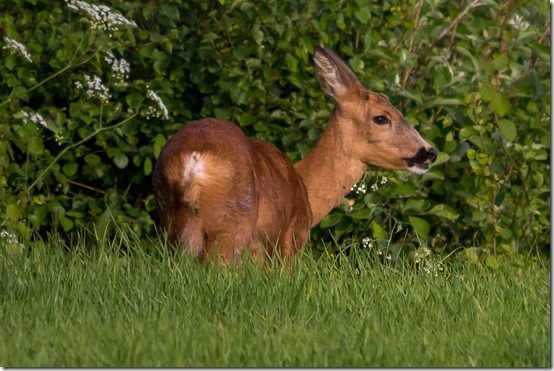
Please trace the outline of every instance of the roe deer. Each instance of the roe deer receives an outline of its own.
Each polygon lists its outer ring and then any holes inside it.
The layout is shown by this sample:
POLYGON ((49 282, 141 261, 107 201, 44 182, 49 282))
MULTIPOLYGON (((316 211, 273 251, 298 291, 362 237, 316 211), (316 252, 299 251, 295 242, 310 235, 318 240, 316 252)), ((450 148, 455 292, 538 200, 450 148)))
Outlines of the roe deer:
POLYGON ((236 124, 219 119, 208 118, 188 123, 165 145, 156 163, 153 175, 153 185, 161 226, 167 230, 169 242, 182 245, 190 255, 196 256, 202 261, 211 261, 220 258, 227 263, 247 251, 262 265, 266 253, 286 256, 307 244, 310 228, 318 224, 325 215, 339 203, 361 177, 368 166, 406 170, 418 174, 426 172, 429 164, 435 161, 437 153, 403 117, 384 94, 370 92, 365 89, 351 70, 334 52, 327 48, 316 47, 314 54, 317 78, 323 90, 337 101, 327 127, 309 154, 294 166, 287 157, 272 144, 258 139, 249 140, 236 124))

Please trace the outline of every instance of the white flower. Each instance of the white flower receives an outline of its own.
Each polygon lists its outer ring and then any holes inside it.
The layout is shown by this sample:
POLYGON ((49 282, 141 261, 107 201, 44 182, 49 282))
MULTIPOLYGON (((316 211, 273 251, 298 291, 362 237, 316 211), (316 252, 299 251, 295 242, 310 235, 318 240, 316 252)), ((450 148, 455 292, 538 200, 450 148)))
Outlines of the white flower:
POLYGON ((380 183, 382 184, 386 184, 388 180, 387 177, 385 177, 383 176, 380 183))
POLYGON ((515 28, 519 30, 524 31, 529 28, 530 24, 524 20, 525 19, 521 16, 516 14, 507 22, 510 24, 515 28))
POLYGON ((149 89, 148 89, 147 93, 147 97, 156 103, 157 107, 159 108, 159 110, 155 109, 154 107, 150 106, 146 113, 148 119, 152 116, 160 117, 160 109, 163 114, 162 118, 166 120, 169 118, 169 113, 167 108, 161 99, 156 93, 149 89))
POLYGON ((107 31, 111 34, 113 31, 117 31, 120 26, 126 26, 137 27, 136 23, 128 20, 120 14, 113 11, 107 6, 103 5, 97 5, 89 4, 84 1, 78 0, 66 0, 69 9, 87 14, 92 22, 92 29, 99 29, 107 31))
POLYGON ((130 64, 124 59, 118 59, 109 51, 104 59, 110 66, 112 71, 117 79, 121 81, 129 77, 130 69, 130 64))
POLYGON ((75 86, 79 89, 85 89, 88 96, 94 98, 98 98, 105 102, 106 102, 110 99, 109 89, 103 84, 101 79, 97 76, 89 77, 91 76, 84 74, 85 81, 85 85, 78 81, 75 82, 75 86))
POLYGON ((35 112, 31 112, 21 111, 22 118, 25 124, 27 124, 30 122, 37 124, 39 124, 45 127, 47 127, 46 121, 44 119, 40 114, 35 112))
POLYGON ((57 131, 59 132, 55 133, 55 140, 58 145, 62 145, 64 140, 63 133, 62 135, 61 131, 57 131))
POLYGON ((21 242, 19 242, 18 236, 3 229, 0 233, 0 242, 4 242, 1 244, 5 246, 8 245, 15 245, 21 249, 25 247, 24 246, 21 242))
POLYGON ((361 194, 359 193, 365 194, 367 190, 367 186, 365 182, 363 181, 362 181, 358 184, 356 184, 352 187, 351 187, 350 191, 354 191, 358 194, 361 194))
POLYGON ((373 246, 372 241, 370 237, 364 237, 362 240, 362 246, 365 248, 369 248, 370 250, 373 246))
POLYGON ((32 59, 25 46, 22 44, 13 39, 4 36, 4 40, 6 44, 3 48, 4 49, 8 49, 12 54, 16 54, 21 56, 21 57, 27 61, 32 63, 32 59))

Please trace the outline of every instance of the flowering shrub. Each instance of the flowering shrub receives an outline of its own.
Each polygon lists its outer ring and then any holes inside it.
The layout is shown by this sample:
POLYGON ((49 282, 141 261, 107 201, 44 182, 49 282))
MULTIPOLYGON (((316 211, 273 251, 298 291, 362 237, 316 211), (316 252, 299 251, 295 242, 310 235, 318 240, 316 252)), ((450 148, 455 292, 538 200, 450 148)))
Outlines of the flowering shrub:
POLYGON ((26 61, 32 63, 31 57, 27 50, 25 46, 15 40, 11 39, 8 37, 4 37, 3 39, 5 43, 3 49, 14 55, 20 56, 22 58, 26 61))
POLYGON ((311 59, 314 45, 326 44, 345 58, 367 88, 385 93, 439 152, 438 162, 423 176, 371 168, 339 207, 335 208, 312 232, 312 243, 320 247, 331 238, 357 248, 373 249, 392 259, 414 252, 418 262, 423 251, 451 251, 466 247, 471 257, 488 259, 490 254, 517 255, 521 251, 549 250, 550 238, 550 110, 549 19, 548 6, 537 0, 520 3, 426 1, 342 2, 323 0, 319 3, 227 1, 150 2, 112 1, 110 7, 79 1, 38 3, 34 8, 19 0, 3 11, 4 53, 0 59, 0 139, 0 228, 28 239, 34 231, 43 234, 54 230, 67 237, 81 226, 108 231, 112 220, 129 223, 139 235, 152 234, 155 216, 150 180, 153 164, 163 145, 188 120, 211 116, 236 121, 248 135, 269 140, 296 162, 314 145, 330 114, 332 103, 321 91, 314 77, 311 59))
POLYGON ((13 231, 27 241, 33 231, 41 233, 52 232, 65 236, 79 228, 106 228, 110 219, 128 222, 138 221, 136 230, 142 233, 153 224, 145 205, 134 205, 135 200, 129 193, 132 182, 143 181, 151 170, 153 157, 147 138, 142 138, 147 144, 140 153, 136 146, 140 141, 137 135, 143 118, 169 119, 169 113, 161 98, 141 78, 134 75, 130 63, 124 58, 133 42, 132 34, 137 25, 118 12, 106 6, 89 4, 83 1, 69 0, 63 7, 29 11, 22 6, 15 6, 6 11, 4 46, 10 53, 4 56, 1 72, 6 93, 1 99, 2 115, 1 133, 4 144, 0 150, 3 190, 1 196, 3 221, 1 229, 13 231), (143 173, 139 178, 131 174, 138 169, 143 173), (28 24, 37 25, 37 29, 29 29, 28 24), (52 18, 54 22, 44 22, 52 18))

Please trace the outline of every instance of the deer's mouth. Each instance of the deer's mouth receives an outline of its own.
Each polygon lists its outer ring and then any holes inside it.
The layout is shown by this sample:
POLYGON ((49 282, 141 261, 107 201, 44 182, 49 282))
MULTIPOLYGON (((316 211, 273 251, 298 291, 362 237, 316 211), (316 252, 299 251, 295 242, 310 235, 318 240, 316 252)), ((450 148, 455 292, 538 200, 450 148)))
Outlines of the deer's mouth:
POLYGON ((408 165, 407 170, 412 173, 419 174, 423 174, 428 171, 428 164, 415 164, 411 165, 408 165))
POLYGON ((422 146, 418 151, 415 156, 408 158, 404 158, 407 164, 407 170, 413 173, 420 174, 427 172, 429 168, 429 164, 434 163, 437 157, 437 153, 435 149, 431 148, 427 149, 422 146))

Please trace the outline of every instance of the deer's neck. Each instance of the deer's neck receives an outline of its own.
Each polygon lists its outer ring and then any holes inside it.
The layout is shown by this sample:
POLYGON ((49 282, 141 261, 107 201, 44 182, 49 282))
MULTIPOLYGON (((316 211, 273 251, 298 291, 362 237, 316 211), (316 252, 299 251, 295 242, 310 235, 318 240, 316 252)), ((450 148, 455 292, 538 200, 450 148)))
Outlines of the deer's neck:
POLYGON ((320 137, 314 147, 305 158, 296 164, 295 168, 302 178, 306 187, 313 218, 312 227, 318 224, 334 207, 340 203, 345 195, 350 192, 351 187, 360 179, 367 167, 364 163, 348 155, 347 147, 348 145, 346 127, 341 127, 338 112, 335 108, 326 129, 320 137))

